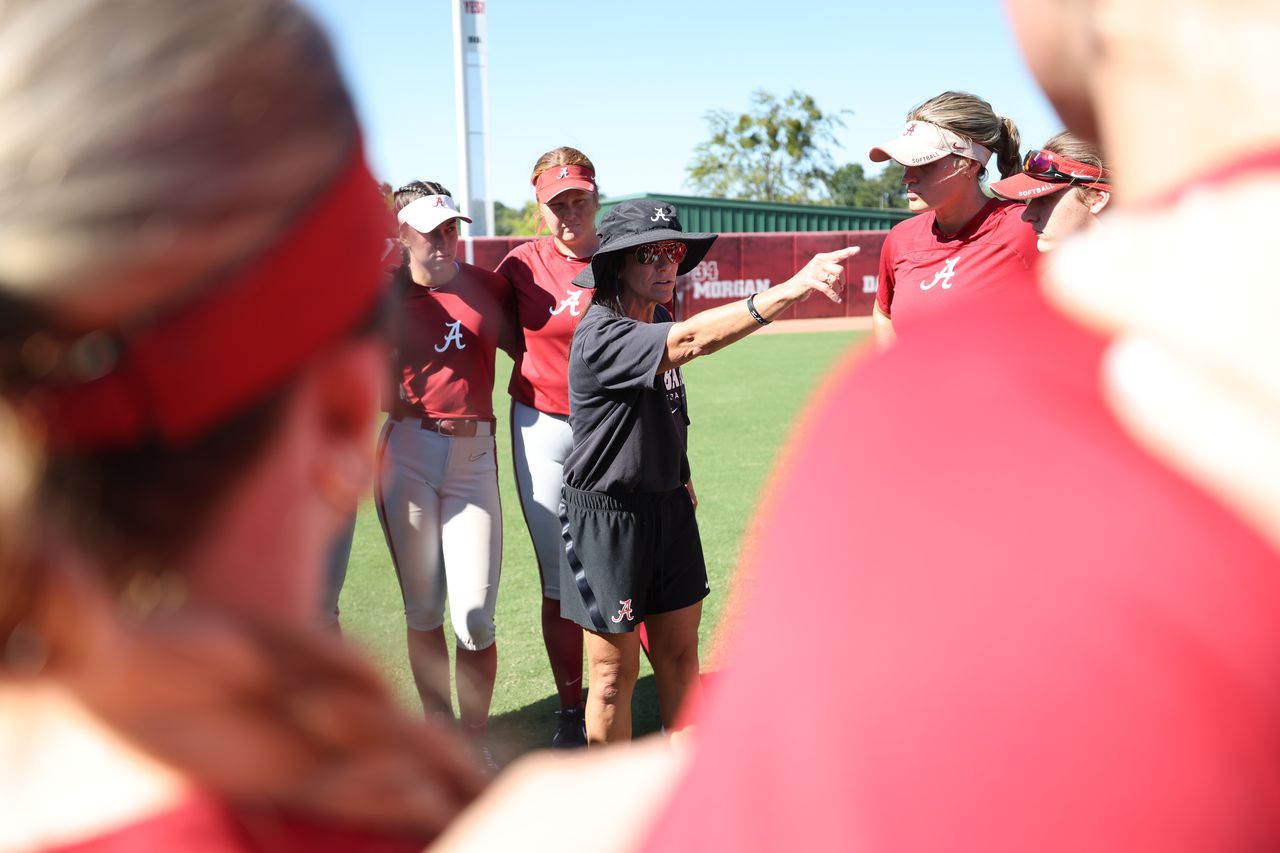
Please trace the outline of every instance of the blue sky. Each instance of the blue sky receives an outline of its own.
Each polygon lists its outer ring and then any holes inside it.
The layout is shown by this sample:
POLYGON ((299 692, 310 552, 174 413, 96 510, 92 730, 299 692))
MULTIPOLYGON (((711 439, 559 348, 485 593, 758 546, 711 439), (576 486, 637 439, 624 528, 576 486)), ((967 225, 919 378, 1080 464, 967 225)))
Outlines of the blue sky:
MULTIPOLYGON (((1060 123, 1030 77, 1012 39, 998 0, 956 4, 935 1, 870 4, 843 0, 797 0, 771 4, 726 0, 568 3, 557 0, 488 0, 491 175, 495 199, 516 207, 533 197, 527 176, 542 151, 565 144, 581 148, 596 164, 600 187, 607 194, 690 194, 684 175, 695 146, 708 135, 704 115, 712 109, 746 110, 752 90, 763 89, 782 95, 794 89, 813 95, 823 110, 852 109, 833 153, 837 163, 863 162, 870 147, 897 134, 909 107, 948 88, 973 91, 1018 122, 1026 150, 1058 131, 1060 123)), ((322 21, 333 40, 364 124, 370 156, 379 178, 397 185, 419 177, 458 187, 450 0, 301 0, 322 21)))

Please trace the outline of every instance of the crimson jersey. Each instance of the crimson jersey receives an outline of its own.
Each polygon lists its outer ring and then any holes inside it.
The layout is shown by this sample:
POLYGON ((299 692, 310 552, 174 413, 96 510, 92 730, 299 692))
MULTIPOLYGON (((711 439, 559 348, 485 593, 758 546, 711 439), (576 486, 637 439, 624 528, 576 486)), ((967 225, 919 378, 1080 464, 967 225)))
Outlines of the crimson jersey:
POLYGON ((892 318, 895 332, 901 336, 904 326, 911 335, 919 318, 975 294, 1006 288, 1012 283, 1026 281, 1025 273, 1034 268, 1038 255, 1036 235, 1030 225, 1020 219, 1024 204, 991 200, 956 235, 944 236, 937 227, 935 213, 927 212, 900 223, 891 229, 881 249, 877 304, 883 314, 892 318))
POLYGON ((877 359, 847 365, 831 380, 795 438, 791 463, 769 493, 749 576, 755 580, 729 661, 706 698, 694 760, 644 846, 654 850, 1025 851, 1127 853, 1280 849, 1280 556, 1217 503, 1139 448, 1113 418, 1098 389, 1103 340, 1072 325, 1048 306, 1030 280, 1016 289, 956 306, 877 359), (800 708, 764 700, 761 685, 805 684, 800 708), (803 619, 803 647, 779 640, 778 619, 803 619))
POLYGON ((569 347, 575 328, 591 302, 593 291, 571 284, 573 278, 589 265, 590 258, 567 258, 558 251, 552 238, 546 237, 516 246, 499 265, 496 271, 509 281, 514 291, 518 325, 524 337, 523 351, 516 357, 509 387, 511 398, 540 411, 565 416, 569 414, 568 387, 568 369, 569 347))
POLYGON ((437 418, 493 419, 492 398, 496 347, 512 350, 506 310, 510 287, 504 277, 468 264, 460 264, 459 272, 451 281, 435 289, 417 285, 402 275, 398 280, 404 296, 402 323, 393 365, 401 407, 437 418))
POLYGON ((279 853, 337 853, 341 851, 366 851, 370 853, 406 853, 422 849, 425 839, 375 832, 315 818, 287 817, 264 811, 256 813, 249 809, 235 809, 207 795, 197 794, 169 810, 76 843, 44 848, 47 853, 134 853, 138 851, 182 851, 186 853, 247 853, 251 851, 275 851, 279 853))

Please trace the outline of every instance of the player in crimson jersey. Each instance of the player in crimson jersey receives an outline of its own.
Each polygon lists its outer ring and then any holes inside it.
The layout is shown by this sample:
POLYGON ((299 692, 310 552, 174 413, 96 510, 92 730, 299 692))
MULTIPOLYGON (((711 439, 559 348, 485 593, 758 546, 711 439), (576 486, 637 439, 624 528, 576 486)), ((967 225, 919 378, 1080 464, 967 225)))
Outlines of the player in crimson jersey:
POLYGON ((594 218, 599 207, 593 163, 579 150, 564 146, 542 154, 531 175, 542 220, 550 235, 515 247, 497 268, 513 287, 518 326, 523 334, 523 349, 516 356, 509 389, 512 398, 511 423, 515 475, 523 513, 534 547, 542 586, 541 621, 543 637, 561 706, 552 745, 559 748, 586 745, 582 710, 583 640, 581 628, 560 616, 559 561, 563 545, 558 510, 563 480, 563 465, 573 442, 569 426, 568 369, 569 346, 574 330, 590 304, 593 291, 573 284, 573 279, 588 266, 598 244, 594 218))
POLYGON ((392 359, 395 399, 380 438, 376 503, 405 604, 410 665, 425 711, 452 718, 448 657, 443 622, 447 592, 455 637, 458 705, 463 731, 477 739, 485 733, 497 668, 494 617, 501 564, 502 534, 492 403, 495 353, 499 344, 512 351, 505 310, 509 287, 503 277, 456 260, 459 221, 472 221, 459 212, 449 190, 434 182, 414 182, 397 190, 394 198, 405 257, 395 281, 403 312, 392 359))
POLYGON ((1042 280, 1054 302, 1029 285, 977 299, 932 319, 882 357, 842 367, 796 434, 797 452, 766 500, 747 617, 700 721, 701 742, 690 766, 662 765, 656 752, 595 773, 651 772, 679 779, 662 808, 628 799, 614 823, 602 795, 590 804, 620 850, 829 849, 900 853, 946 850, 1135 853, 1268 850, 1280 846, 1280 506, 1277 498, 1276 284, 1269 212, 1280 189, 1280 116, 1271 107, 1280 57, 1264 34, 1280 28, 1280 8, 1247 0, 1119 0, 1099 5, 1010 0, 1025 54, 1069 128, 1102 143, 1117 166, 1110 222, 1047 255, 1042 280), (778 726, 758 687, 784 680, 821 685, 822 700, 807 704, 802 725, 778 726), (780 643, 768 616, 782 608, 816 609, 802 656, 780 643), (1098 334, 1065 317, 1059 305, 1120 337, 1098 334), (1206 318, 1204 299, 1232 306, 1229 318, 1206 318), (867 423, 870 405, 886 417, 867 423))
POLYGON ((912 109, 900 137, 871 149, 869 157, 876 162, 893 159, 905 167, 904 182, 910 210, 923 214, 893 226, 881 249, 878 294, 873 310, 873 331, 881 347, 893 341, 906 325, 908 335, 917 319, 982 292, 1003 289, 1023 279, 1036 258, 1035 235, 1020 218, 1021 206, 988 197, 981 188, 990 158, 995 155, 1000 174, 1008 176, 1019 170, 1019 136, 1013 120, 996 115, 988 102, 968 93, 945 92, 912 109))
POLYGON ((1037 236, 1037 247, 1040 252, 1050 252, 1062 239, 1075 232, 1092 229, 1110 202, 1111 174, 1097 147, 1068 132, 1061 132, 1050 138, 1040 149, 1029 151, 1023 161, 1023 171, 990 186, 996 197, 1024 203, 1022 218, 1031 225, 1037 236))

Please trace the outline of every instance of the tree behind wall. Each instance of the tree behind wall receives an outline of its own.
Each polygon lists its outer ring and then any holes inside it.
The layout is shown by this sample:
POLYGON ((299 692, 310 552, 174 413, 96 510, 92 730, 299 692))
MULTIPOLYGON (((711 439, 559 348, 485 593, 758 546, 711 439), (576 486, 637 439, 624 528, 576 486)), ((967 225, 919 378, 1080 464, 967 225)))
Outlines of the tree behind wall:
POLYGON ((905 189, 902 184, 904 168, 899 164, 891 161, 874 177, 866 176, 864 167, 857 163, 846 164, 833 172, 825 181, 831 203, 835 205, 865 208, 907 208, 905 189))
POLYGON ((536 202, 529 201, 521 208, 508 207, 499 201, 494 201, 495 219, 495 236, 526 236, 535 234, 540 220, 540 215, 536 202))
POLYGON ((715 197, 780 202, 811 202, 817 200, 835 164, 827 148, 836 144, 834 130, 844 124, 840 116, 848 110, 824 114, 811 96, 794 90, 783 101, 767 91, 758 90, 751 95, 752 107, 748 112, 739 114, 721 110, 706 114, 712 137, 697 146, 693 160, 687 169, 690 184, 697 192, 715 197))

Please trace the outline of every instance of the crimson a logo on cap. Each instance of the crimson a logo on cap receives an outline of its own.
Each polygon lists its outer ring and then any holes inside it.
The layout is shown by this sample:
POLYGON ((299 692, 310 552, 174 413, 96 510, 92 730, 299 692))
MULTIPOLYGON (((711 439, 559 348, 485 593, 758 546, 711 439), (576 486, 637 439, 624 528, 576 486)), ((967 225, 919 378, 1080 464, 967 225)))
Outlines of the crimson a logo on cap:
POLYGON ((445 207, 447 206, 443 196, 436 196, 433 206, 440 207, 445 207))
POLYGON ((904 130, 901 135, 904 136, 912 136, 916 127, 916 123, 913 122, 908 124, 904 130))
POLYGON ((965 150, 965 146, 962 144, 954 141, 951 145, 952 149, 956 151, 961 151, 961 152, 965 150))

